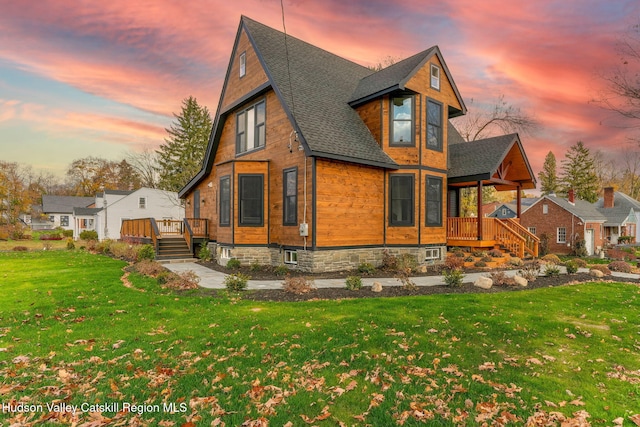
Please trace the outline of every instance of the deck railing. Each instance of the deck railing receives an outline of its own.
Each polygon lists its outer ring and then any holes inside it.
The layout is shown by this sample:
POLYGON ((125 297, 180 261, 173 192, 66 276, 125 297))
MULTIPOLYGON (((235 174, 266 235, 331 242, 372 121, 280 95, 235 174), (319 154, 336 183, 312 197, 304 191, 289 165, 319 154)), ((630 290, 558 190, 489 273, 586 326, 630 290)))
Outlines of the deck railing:
POLYGON ((469 241, 469 246, 473 246, 473 241, 494 242, 501 245, 522 258, 527 253, 534 257, 538 256, 539 239, 516 221, 512 219, 508 220, 503 220, 495 218, 482 218, 482 236, 478 236, 478 218, 470 217, 452 217, 447 219, 447 237, 449 240, 464 241, 469 241))
POLYGON ((189 224, 194 237, 208 237, 208 219, 198 218, 185 218, 184 221, 189 224))
POLYGON ((182 220, 162 219, 157 220, 153 218, 143 218, 139 219, 127 219, 122 221, 121 230, 121 238, 129 238, 150 240, 158 253, 158 240, 164 236, 183 236, 192 252, 194 248, 193 238, 208 238, 208 220, 200 218, 186 218, 182 220))

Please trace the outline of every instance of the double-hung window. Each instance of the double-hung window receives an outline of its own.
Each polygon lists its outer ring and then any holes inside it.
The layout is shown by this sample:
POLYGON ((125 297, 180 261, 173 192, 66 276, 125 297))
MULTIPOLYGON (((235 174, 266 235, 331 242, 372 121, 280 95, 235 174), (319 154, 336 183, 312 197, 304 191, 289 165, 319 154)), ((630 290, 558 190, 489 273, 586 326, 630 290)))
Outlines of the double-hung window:
POLYGON ((390 193, 389 222, 391 226, 410 226, 414 225, 414 175, 398 174, 390 175, 390 193))
POLYGON ((566 227, 558 227, 557 230, 557 243, 566 243, 566 227))
POLYGON ((263 100, 237 113, 236 119, 236 155, 264 147, 266 134, 265 127, 266 116, 265 109, 265 101, 263 100))
POLYGON ((440 90, 440 69, 437 65, 433 64, 431 64, 430 71, 431 77, 430 82, 431 88, 438 90, 440 90))
POLYGON ((443 117, 443 109, 441 104, 432 100, 427 100, 427 148, 432 150, 443 151, 443 133, 442 129, 443 117))
POLYGON ((145 209, 146 207, 146 197, 139 197, 139 208, 141 209, 145 209))
POLYGON ((69 226, 69 216, 66 215, 62 215, 60 218, 60 225, 63 226, 69 226))
POLYGON ((225 176, 220 178, 219 214, 219 226, 230 226, 231 208, 231 199, 230 176, 225 176))
POLYGON ((442 226, 442 211, 443 207, 442 202, 442 179, 438 177, 428 177, 426 179, 426 226, 442 226))
POLYGON ((263 201, 264 197, 264 176, 261 174, 249 174, 245 175, 239 175, 239 226, 262 226, 264 223, 264 205, 263 201))
POLYGON ((410 95, 404 95, 402 96, 395 96, 391 98, 391 125, 390 146, 414 146, 414 97, 410 95))
POLYGON ((283 175, 283 225, 297 225, 297 168, 285 169, 283 175))

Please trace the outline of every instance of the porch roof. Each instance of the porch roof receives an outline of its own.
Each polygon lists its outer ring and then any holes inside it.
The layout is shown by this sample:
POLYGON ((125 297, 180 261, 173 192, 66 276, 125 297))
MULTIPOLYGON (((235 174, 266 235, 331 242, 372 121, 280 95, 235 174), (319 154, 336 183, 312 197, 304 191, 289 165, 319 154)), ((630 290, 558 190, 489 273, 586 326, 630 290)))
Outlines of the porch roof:
POLYGON ((449 157, 448 184, 456 186, 474 185, 481 180, 484 185, 493 185, 498 190, 512 190, 520 186, 521 189, 533 189, 536 185, 536 180, 521 143, 518 134, 510 134, 476 141, 454 143, 449 146, 449 157))

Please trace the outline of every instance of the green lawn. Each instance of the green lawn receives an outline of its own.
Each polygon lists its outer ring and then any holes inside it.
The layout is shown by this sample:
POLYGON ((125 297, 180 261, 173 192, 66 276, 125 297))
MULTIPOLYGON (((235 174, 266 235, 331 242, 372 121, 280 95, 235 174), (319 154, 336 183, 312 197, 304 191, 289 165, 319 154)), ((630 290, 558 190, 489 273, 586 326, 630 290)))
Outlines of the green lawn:
POLYGON ((196 291, 176 295, 160 289, 152 279, 130 276, 134 289, 122 286, 123 262, 78 251, 0 253, 0 404, 30 404, 24 412, 0 413, 0 426, 42 420, 55 425, 87 422, 136 425, 317 426, 464 425, 556 425, 549 420, 566 418, 585 419, 593 425, 615 425, 614 419, 622 417, 626 426, 635 425, 631 418, 640 412, 640 286, 616 283, 596 283, 518 292, 296 303, 256 303, 226 294, 213 298, 196 291), (77 412, 60 413, 46 406, 58 402, 77 406, 77 412))

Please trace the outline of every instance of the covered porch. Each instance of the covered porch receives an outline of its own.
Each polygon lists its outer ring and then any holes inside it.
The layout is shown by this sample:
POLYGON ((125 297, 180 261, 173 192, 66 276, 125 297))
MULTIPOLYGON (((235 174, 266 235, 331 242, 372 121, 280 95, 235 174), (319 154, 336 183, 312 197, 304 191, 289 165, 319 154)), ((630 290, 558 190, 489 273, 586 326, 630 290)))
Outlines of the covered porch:
POLYGON ((517 133, 471 142, 461 142, 450 145, 450 165, 448 177, 447 245, 475 248, 488 248, 501 247, 522 258, 526 256, 537 257, 539 250, 539 239, 520 224, 522 190, 535 188, 536 181, 517 133), (461 189, 466 188, 475 188, 477 197, 477 211, 481 216, 483 202, 483 188, 492 186, 498 191, 516 191, 517 218, 504 219, 479 217, 461 217, 461 189))
POLYGON ((146 218, 138 219, 124 219, 121 226, 120 235, 121 240, 132 240, 152 244, 155 249, 157 259, 163 259, 178 258, 187 256, 194 257, 197 244, 208 239, 208 219, 198 218, 185 218, 181 220, 146 218))

